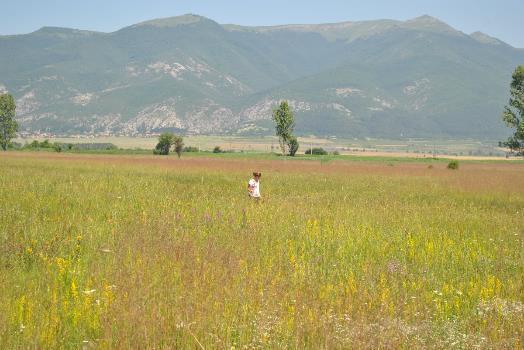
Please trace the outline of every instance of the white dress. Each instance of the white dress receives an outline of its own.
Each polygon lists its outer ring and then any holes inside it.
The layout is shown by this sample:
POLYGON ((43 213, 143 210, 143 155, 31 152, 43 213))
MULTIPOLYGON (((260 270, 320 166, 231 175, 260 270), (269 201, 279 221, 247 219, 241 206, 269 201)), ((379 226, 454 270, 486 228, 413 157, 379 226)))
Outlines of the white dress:
POLYGON ((256 198, 260 198, 260 181, 258 181, 258 182, 253 179, 252 178, 249 182, 249 188, 252 189, 252 192, 247 193, 252 197, 256 198))

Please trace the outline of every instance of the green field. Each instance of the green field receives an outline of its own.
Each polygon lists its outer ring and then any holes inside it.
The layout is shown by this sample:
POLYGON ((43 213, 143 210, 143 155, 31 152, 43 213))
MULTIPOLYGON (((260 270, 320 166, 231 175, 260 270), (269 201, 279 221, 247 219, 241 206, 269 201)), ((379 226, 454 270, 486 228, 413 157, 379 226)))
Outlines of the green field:
POLYGON ((524 164, 517 162, 460 163, 459 170, 447 170, 445 162, 332 161, 328 162, 268 158, 183 156, 180 161, 176 157, 130 156, 9 152, 0 155, 0 348, 126 348, 253 349, 421 348, 456 349, 523 348, 524 336, 524 164), (262 170, 262 201, 256 204, 247 198, 245 186, 252 170, 262 170))

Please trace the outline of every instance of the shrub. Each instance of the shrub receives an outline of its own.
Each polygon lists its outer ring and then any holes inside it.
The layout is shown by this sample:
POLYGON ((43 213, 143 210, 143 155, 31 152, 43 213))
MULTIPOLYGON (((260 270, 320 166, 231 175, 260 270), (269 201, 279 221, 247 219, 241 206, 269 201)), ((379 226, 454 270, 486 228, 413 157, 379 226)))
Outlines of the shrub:
POLYGON ((328 153, 327 151, 320 147, 316 148, 311 149, 306 150, 305 154, 322 155, 327 155, 328 153))
POLYGON ((459 168, 459 164, 457 160, 453 160, 449 162, 447 167, 448 169, 457 170, 459 168))
POLYGON ((53 144, 49 142, 50 141, 46 139, 45 141, 44 139, 44 141, 40 143, 39 147, 42 148, 52 148, 53 146, 53 144))
POLYGON ((66 148, 70 150, 74 149, 75 150, 115 150, 119 148, 115 145, 111 143, 77 143, 75 144, 62 144, 64 150, 66 148))
POLYGON ((10 142, 8 145, 8 149, 20 149, 24 146, 22 144, 15 142, 10 142))
POLYGON ((199 149, 197 147, 191 146, 186 146, 185 148, 184 146, 183 152, 199 152, 199 149))
POLYGON ((220 147, 221 146, 215 146, 213 150, 213 153, 223 153, 223 152, 220 147))

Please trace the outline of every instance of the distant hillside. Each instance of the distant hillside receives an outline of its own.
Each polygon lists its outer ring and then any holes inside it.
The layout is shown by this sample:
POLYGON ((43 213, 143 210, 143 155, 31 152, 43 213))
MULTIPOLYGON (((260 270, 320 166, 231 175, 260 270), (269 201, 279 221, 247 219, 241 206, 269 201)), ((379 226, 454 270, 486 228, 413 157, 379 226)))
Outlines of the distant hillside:
POLYGON ((503 137, 507 131, 499 118, 507 98, 511 73, 517 64, 524 64, 524 50, 514 48, 497 39, 479 32, 467 35, 430 16, 424 16, 403 22, 390 20, 309 25, 290 25, 267 27, 250 27, 220 24, 194 14, 139 23, 112 33, 103 33, 62 28, 46 27, 26 35, 0 36, 0 92, 9 90, 17 99, 17 116, 25 132, 41 131, 61 134, 96 133, 136 135, 171 130, 196 134, 268 134, 273 132, 270 120, 272 109, 280 99, 288 99, 296 112, 298 132, 302 134, 331 135, 342 137, 443 137, 488 139, 503 137))

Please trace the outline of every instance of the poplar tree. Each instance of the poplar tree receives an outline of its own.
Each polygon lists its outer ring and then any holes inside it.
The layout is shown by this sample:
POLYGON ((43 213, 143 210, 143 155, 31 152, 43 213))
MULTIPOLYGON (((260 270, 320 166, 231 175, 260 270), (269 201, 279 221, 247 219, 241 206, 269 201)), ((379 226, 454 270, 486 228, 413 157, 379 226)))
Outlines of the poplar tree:
POLYGON ((500 142, 501 146, 507 147, 513 152, 520 156, 524 156, 524 66, 521 65, 516 68, 512 76, 512 81, 510 87, 510 97, 509 104, 505 106, 502 118, 508 127, 515 129, 514 134, 505 142, 500 142))
POLYGON ((15 137, 18 130, 18 124, 15 119, 15 115, 16 105, 13 97, 9 94, 1 94, 0 97, 0 145, 3 150, 6 151, 10 143, 11 139, 15 137))
POLYGON ((273 110, 273 120, 275 123, 276 135, 279 139, 279 143, 282 150, 282 154, 286 156, 288 148, 290 151, 289 155, 294 156, 299 147, 297 139, 293 135, 295 124, 293 112, 291 110, 287 101, 282 101, 277 109, 273 110))

